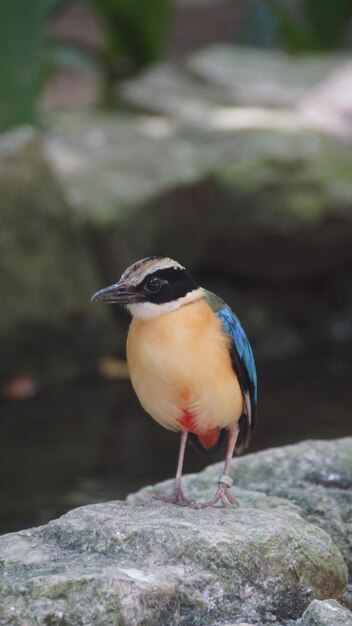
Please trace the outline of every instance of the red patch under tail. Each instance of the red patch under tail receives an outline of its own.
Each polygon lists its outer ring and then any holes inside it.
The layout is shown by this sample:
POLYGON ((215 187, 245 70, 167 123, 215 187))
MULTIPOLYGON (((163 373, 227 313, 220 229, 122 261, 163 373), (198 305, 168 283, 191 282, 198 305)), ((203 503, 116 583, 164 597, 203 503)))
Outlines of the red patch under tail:
POLYGON ((197 434, 197 437, 199 441, 202 446, 206 451, 215 446, 217 443, 219 439, 221 430, 217 428, 213 428, 215 429, 211 429, 204 434, 200 435, 201 434, 197 434))
POLYGON ((218 428, 209 429, 206 433, 202 434, 198 434, 196 431, 196 424, 195 420, 197 415, 193 413, 187 409, 182 409, 182 416, 179 420, 179 424, 190 433, 193 433, 194 437, 197 437, 200 445, 206 452, 215 446, 218 442, 222 431, 218 428))
POLYGON ((192 413, 187 409, 183 409, 182 412, 182 417, 178 420, 181 426, 186 430, 190 432, 194 432, 195 424, 194 420, 195 420, 196 415, 192 413))

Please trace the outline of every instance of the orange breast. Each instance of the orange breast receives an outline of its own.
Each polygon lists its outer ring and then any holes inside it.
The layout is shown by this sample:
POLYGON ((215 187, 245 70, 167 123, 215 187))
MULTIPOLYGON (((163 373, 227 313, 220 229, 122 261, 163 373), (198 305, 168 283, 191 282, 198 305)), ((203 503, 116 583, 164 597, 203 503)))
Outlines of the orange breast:
POLYGON ((133 386, 142 405, 153 418, 167 428, 178 430, 185 428, 203 436, 215 429, 231 427, 240 417, 243 407, 243 398, 236 376, 233 370, 228 348, 228 341, 220 322, 203 298, 164 315, 147 320, 133 319, 130 328, 127 344, 127 357, 133 386))

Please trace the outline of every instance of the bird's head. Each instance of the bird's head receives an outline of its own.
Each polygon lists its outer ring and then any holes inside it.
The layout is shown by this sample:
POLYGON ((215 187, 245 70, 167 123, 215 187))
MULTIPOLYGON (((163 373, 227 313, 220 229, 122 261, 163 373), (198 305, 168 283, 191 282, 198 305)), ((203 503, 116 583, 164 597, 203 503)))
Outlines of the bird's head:
POLYGON ((134 317, 145 319, 167 313, 193 301, 200 299, 203 295, 203 291, 184 267, 177 262, 167 257, 153 256, 138 261, 126 269, 118 282, 97 292, 92 296, 91 301, 96 302, 119 304, 124 305, 134 317))

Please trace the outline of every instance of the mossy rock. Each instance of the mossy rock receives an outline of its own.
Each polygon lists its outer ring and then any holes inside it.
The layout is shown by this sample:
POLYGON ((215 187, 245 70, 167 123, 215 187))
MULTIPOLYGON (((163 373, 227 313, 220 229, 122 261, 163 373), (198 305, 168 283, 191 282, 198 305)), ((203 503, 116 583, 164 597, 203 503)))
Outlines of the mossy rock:
POLYGON ((0 551, 2 562, 0 624, 37 624, 58 623, 59 613, 67 626, 92 623, 102 626, 112 626, 116 624, 185 625, 217 624, 226 619, 250 620, 266 624, 276 618, 282 620, 298 617, 312 598, 339 597, 346 582, 346 570, 342 557, 327 535, 292 511, 277 510, 269 512, 245 506, 239 511, 198 511, 153 503, 142 505, 115 502, 78 509, 45 526, 0 538, 0 551))
POLYGON ((62 360, 66 363, 73 344, 75 320, 88 311, 89 298, 98 285, 98 273, 94 265, 85 223, 67 206, 61 186, 48 162, 43 143, 43 135, 30 129, 24 129, 2 137, 0 144, 0 176, 1 254, 0 277, 3 293, 2 313, 0 323, 0 332, 3 359, 0 376, 34 368, 45 370, 49 360, 56 361, 57 367, 62 360), (43 347, 43 337, 46 337, 46 348, 43 347), (62 354, 65 345, 66 355, 62 354))
MULTIPOLYGON (((344 592, 348 577, 347 566, 332 536, 339 544, 339 537, 330 531, 328 506, 325 531, 317 519, 311 522, 297 494, 293 503, 291 496, 292 485, 322 467, 326 460, 328 471, 334 466, 335 477, 343 470, 349 472, 351 439, 332 442, 311 442, 255 454, 234 462, 240 484, 246 481, 247 489, 233 489, 241 504, 240 508, 217 508, 198 510, 161 503, 151 497, 151 487, 129 498, 128 502, 113 502, 76 509, 44 526, 0 537, 0 624, 5 626, 28 626, 51 624, 113 626, 117 624, 165 626, 215 626, 244 623, 263 626, 313 626, 316 613, 321 614, 325 600, 325 615, 334 610, 347 619, 336 623, 349 626, 349 611, 338 604, 344 592), (265 493, 264 484, 268 490, 281 489, 281 497, 265 493)), ((185 477, 185 490, 197 499, 205 498, 214 489, 219 472, 219 466, 213 466, 198 475, 185 477)), ((155 488, 164 493, 171 486, 165 483, 155 488)), ((321 494, 321 517, 325 517, 324 498, 321 494)), ((343 510, 337 499, 340 515, 343 510)))
POLYGON ((51 119, 48 146, 51 162, 76 213, 88 221, 101 269, 107 281, 116 280, 126 265, 148 254, 166 254, 179 259, 200 273, 207 271, 254 280, 283 283, 288 280, 314 280, 349 264, 352 259, 350 241, 352 226, 352 168, 349 150, 335 139, 303 127, 297 119, 282 128, 257 126, 255 120, 247 128, 221 131, 209 127, 200 129, 168 119, 134 115, 118 119, 113 115, 71 114, 51 119))

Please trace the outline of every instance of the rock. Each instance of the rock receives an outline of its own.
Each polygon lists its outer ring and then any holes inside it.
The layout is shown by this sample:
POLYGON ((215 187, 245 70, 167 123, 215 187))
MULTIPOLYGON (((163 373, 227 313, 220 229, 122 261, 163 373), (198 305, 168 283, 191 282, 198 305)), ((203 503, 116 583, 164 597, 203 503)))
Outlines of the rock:
MULTIPOLYGON (((250 498, 252 506, 266 510, 278 507, 288 507, 298 513, 308 521, 320 527, 331 536, 334 542, 340 549, 352 573, 352 540, 351 529, 352 509, 352 438, 349 437, 332 441, 306 441, 294 445, 271 449, 234 459, 231 474, 234 480, 234 493, 241 504, 242 490, 246 492, 246 499, 250 498)), ((222 472, 222 464, 216 464, 208 467, 197 475, 189 475, 184 480, 184 491, 192 498, 208 500, 210 498, 218 477, 222 472)), ((132 502, 142 502, 150 499, 154 487, 147 487, 127 498, 132 502)), ((159 493, 169 492, 172 481, 165 481, 154 488, 159 493)))
POLYGON ((340 55, 307 55, 295 56, 273 50, 258 50, 251 48, 244 48, 228 45, 212 45, 194 54, 189 60, 187 66, 192 73, 214 87, 223 89, 232 96, 233 102, 242 106, 258 106, 288 108, 295 107, 302 97, 314 87, 321 82, 343 63, 348 61, 348 57, 340 55))
MULTIPOLYGON (((240 502, 245 489, 247 502, 249 496, 253 506, 267 510, 273 507, 291 507, 305 519, 321 528, 330 535, 343 554, 351 576, 352 576, 352 535, 351 531, 352 515, 352 438, 348 437, 334 441, 308 441, 281 448, 276 448, 234 459, 232 466, 235 496, 240 502)), ((184 481, 184 488, 189 497, 206 500, 210 498, 217 478, 222 473, 222 464, 211 465, 199 474, 187 476, 184 481)), ((154 487, 148 487, 128 497, 131 502, 141 502, 149 499, 153 491, 164 493, 169 491, 172 481, 167 481, 154 487)), ((352 585, 348 584, 342 598, 348 608, 352 609, 352 585)))
POLYGON ((12 299, 11 310, 20 309, 28 302, 31 293, 31 312, 54 316, 60 308, 60 303, 64 299, 67 306, 75 307, 81 303, 81 299, 96 283, 93 279, 94 271, 87 251, 85 227, 66 206, 61 187, 44 154, 43 137, 31 129, 24 129, 2 137, 0 144, 0 154, 1 172, 0 177, 2 258, 0 279, 8 300, 12 299))
POLYGON ((267 119, 264 129, 257 116, 249 114, 245 127, 236 128, 236 119, 247 114, 244 110, 230 112, 235 125, 224 130, 212 128, 211 121, 200 129, 171 119, 146 116, 128 117, 117 124, 114 116, 98 116, 94 114, 63 115, 52 122, 47 148, 52 167, 60 179, 68 201, 78 214, 88 220, 103 273, 108 281, 116 279, 116 268, 122 269, 132 261, 153 252, 179 257, 196 271, 227 272, 227 276, 238 275, 245 279, 284 283, 289 279, 310 281, 351 262, 350 234, 352 227, 352 169, 349 150, 334 139, 309 131, 293 120, 283 128, 277 129, 274 120, 267 119), (184 247, 185 231, 192 246, 184 247), (207 255, 209 248, 217 253, 207 255))
POLYGON ((199 179, 204 173, 202 161, 196 159, 198 149, 190 139, 180 133, 172 122, 162 117, 148 116, 126 115, 120 120, 115 114, 89 113, 78 113, 61 114, 51 118, 50 130, 47 136, 46 149, 52 167, 61 181, 68 202, 76 212, 87 220, 92 228, 106 228, 119 227, 124 220, 137 213, 143 219, 138 209, 146 205, 149 201, 168 189, 189 184, 199 179))
MULTIPOLYGON (((245 318, 267 320, 267 327, 248 328, 251 335, 264 337, 263 353, 267 356, 300 351, 305 342, 297 331, 306 325, 314 338, 331 337, 335 327, 351 334, 352 192, 352 166, 349 147, 328 132, 320 133, 309 119, 309 102, 314 102, 314 93, 341 61, 333 57, 295 61, 278 53, 214 47, 193 56, 181 66, 161 65, 121 87, 121 98, 134 110, 107 114, 88 111, 47 116, 44 133, 28 131, 8 135, 0 144, 0 206, 3 219, 4 261, 0 279, 9 296, 0 326, 13 323, 18 310, 42 323, 43 318, 58 327, 64 311, 81 310, 83 301, 92 316, 108 314, 102 307, 88 308, 89 295, 98 287, 94 263, 102 274, 99 284, 114 282, 126 265, 148 254, 165 254, 181 260, 200 280, 210 276, 229 293, 229 303, 244 302, 245 318), (338 319, 331 320, 331 302, 338 302, 338 319), (248 285, 261 292, 248 297, 248 285), (302 107, 293 103, 298 93, 302 107)), ((7 354, 16 353, 10 343, 7 354)))
POLYGON ((302 619, 298 620, 297 626, 352 626, 352 612, 342 607, 336 600, 323 600, 325 601, 314 600, 303 614, 302 619))
POLYGON ((351 144, 352 140, 351 121, 352 117, 352 63, 347 63, 335 71, 308 93, 302 100, 299 105, 299 110, 305 120, 319 128, 324 129, 339 136, 345 141, 351 144))
POLYGON ((19 360, 25 371, 30 357, 42 362, 48 355, 39 354, 37 339, 45 334, 49 353, 49 335, 52 340, 52 324, 56 329, 57 364, 59 360, 60 345, 64 343, 65 330, 64 323, 66 316, 85 308, 81 303, 88 303, 89 296, 97 285, 94 265, 87 241, 86 227, 67 206, 59 183, 44 153, 43 138, 40 133, 28 128, 2 136, 0 142, 0 182, 1 250, 0 279, 4 295, 0 325, 0 334, 2 345, 2 365, 0 369, 0 376, 16 370, 19 360))
POLYGON ((253 625, 246 623, 240 622, 242 623, 238 623, 234 624, 235 623, 229 624, 227 623, 222 626, 253 626, 253 625))
POLYGON ((177 68, 168 63, 158 64, 139 78, 126 81, 119 90, 123 101, 145 111, 171 114, 183 117, 192 114, 192 105, 195 114, 217 103, 224 106, 251 107, 267 109, 295 109, 316 88, 344 65, 348 66, 348 57, 340 55, 303 55, 299 57, 272 50, 255 49, 230 45, 212 45, 193 53, 183 65, 179 64, 177 68))
POLYGON ((46 146, 51 165, 62 185, 67 202, 75 213, 86 219, 104 285, 114 282, 125 267, 137 259, 152 254, 164 254, 181 260, 201 280, 213 277, 215 290, 221 285, 228 300, 249 323, 247 329, 252 338, 262 338, 258 354, 268 358, 299 353, 327 338, 333 345, 335 329, 343 328, 346 336, 351 336, 352 190, 352 165, 349 146, 345 144, 347 115, 335 106, 334 114, 341 122, 337 139, 332 125, 317 125, 309 113, 325 81, 330 81, 336 71, 348 72, 348 64, 341 67, 342 57, 320 57, 295 59, 279 53, 237 49, 233 47, 212 47, 194 55, 182 65, 161 64, 140 77, 119 87, 120 98, 131 109, 118 116, 86 113, 51 116, 47 126, 46 146), (338 303, 337 319, 331 317, 331 302, 338 303))
POLYGON ((44 527, 3 537, 0 541, 3 570, 0 617, 0 624, 47 623, 61 612, 65 624, 74 625, 78 621, 106 626, 117 623, 162 625, 166 624, 214 624, 225 618, 263 620, 265 624, 276 617, 289 618, 299 615, 311 597, 338 597, 345 583, 345 568, 340 554, 326 534, 301 519, 296 513, 280 511, 273 515, 263 511, 243 507, 242 511, 224 512, 220 510, 205 513, 154 503, 146 505, 116 503, 79 508, 44 527))
MULTIPOLYGON (((0 537, 0 626, 46 625, 50 624, 112 626, 117 624, 165 626, 242 624, 288 626, 306 626, 306 622, 296 622, 312 614, 324 602, 309 604, 315 600, 327 600, 331 610, 339 606, 334 600, 341 597, 347 581, 347 569, 340 552, 327 532, 303 518, 304 508, 289 500, 291 485, 302 479, 301 492, 306 488, 302 478, 324 466, 324 453, 328 472, 335 472, 335 480, 344 485, 347 478, 337 478, 338 472, 349 472, 351 439, 338 442, 313 442, 249 456, 234 462, 239 482, 248 481, 248 488, 233 490, 240 500, 241 508, 197 510, 164 504, 150 498, 151 488, 129 498, 129 502, 113 502, 76 509, 44 526, 0 537), (281 471, 281 492, 287 483, 288 498, 264 494, 263 484, 279 487, 281 471), (253 470, 253 488, 250 482, 251 466, 253 470)), ((218 477, 219 466, 212 466, 197 476, 185 478, 185 488, 198 499, 206 496, 218 477)), ((164 484, 155 488, 163 492, 168 485, 164 484)), ((316 486, 316 490, 328 488, 316 486)))
POLYGON ((253 73, 253 85, 257 84, 258 72, 271 90, 273 78, 285 95, 289 92, 282 78, 283 74, 304 93, 337 67, 337 59, 328 57, 299 62, 276 53, 250 52, 230 48, 212 48, 198 54, 183 69, 167 65, 157 66, 136 80, 126 82, 120 89, 124 102, 154 115, 125 115, 121 117, 91 114, 67 115, 51 117, 47 148, 53 169, 60 178, 69 203, 89 220, 100 265, 107 283, 116 280, 116 271, 151 252, 179 257, 196 272, 215 274, 232 282, 233 278, 286 285, 288 280, 303 283, 319 280, 351 264, 352 196, 352 168, 349 149, 335 138, 311 128, 299 107, 290 106, 274 111, 249 97, 246 106, 235 106, 226 71, 243 72, 248 83, 253 73), (193 72, 209 66, 210 75, 225 72, 225 78, 214 86, 214 78, 196 79, 193 72), (192 245, 184 246, 185 235, 192 245))
POLYGON ((193 121, 198 127, 202 118, 206 119, 215 107, 231 106, 235 104, 224 88, 214 90, 213 86, 201 81, 197 80, 183 69, 167 63, 155 65, 144 73, 137 79, 125 80, 119 88, 120 97, 128 106, 140 111, 162 115, 186 121, 193 121))
MULTIPOLYGON (((181 135, 190 143, 188 169, 196 174, 192 185, 181 190, 164 189, 161 197, 155 198, 143 219, 152 224, 140 255, 148 248, 164 254, 164 249, 184 252, 184 224, 194 245, 183 261, 201 265, 208 249, 217 249, 210 262, 219 264, 211 272, 219 272, 225 267, 229 274, 247 279, 279 282, 313 280, 329 273, 327 260, 336 259, 336 266, 345 267, 351 262, 349 241, 350 237, 352 199, 350 150, 328 135, 335 132, 344 142, 349 132, 349 119, 343 104, 338 107, 334 101, 334 124, 319 122, 313 115, 320 92, 335 79, 335 73, 350 74, 349 64, 341 65, 343 57, 323 56, 294 58, 274 51, 258 51, 227 46, 213 46, 194 54, 182 68, 164 64, 155 67, 139 78, 125 83, 121 88, 121 96, 129 106, 165 116, 173 126, 174 137, 181 135), (198 223, 206 224, 206 232, 199 233, 198 223), (324 131, 325 136, 312 128, 324 131)), ((124 222, 122 239, 131 238, 135 249, 136 220, 140 220, 140 213, 131 217, 131 228, 124 222)), ((174 168, 172 141, 167 150, 170 166, 174 168)), ((121 249, 120 240, 111 238, 109 248, 121 249)), ((112 253, 111 259, 120 260, 112 253)))

